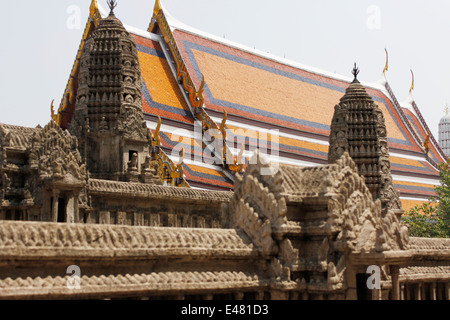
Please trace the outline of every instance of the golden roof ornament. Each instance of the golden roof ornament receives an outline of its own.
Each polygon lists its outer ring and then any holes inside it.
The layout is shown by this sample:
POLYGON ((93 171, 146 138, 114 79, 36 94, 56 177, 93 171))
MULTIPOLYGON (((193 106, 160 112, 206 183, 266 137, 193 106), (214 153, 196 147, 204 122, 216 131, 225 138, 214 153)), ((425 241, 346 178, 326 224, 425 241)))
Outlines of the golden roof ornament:
POLYGON ((387 49, 385 47, 386 58, 386 62, 383 72, 384 77, 386 77, 386 72, 388 71, 389 65, 389 57, 387 49))
POLYGON ((412 83, 409 91, 410 93, 411 95, 413 90, 414 90, 415 82, 414 78, 414 74, 411 68, 410 72, 411 70, 412 79, 412 83))
POLYGON ((162 7, 160 1, 161 0, 156 0, 154 8, 154 15, 157 16, 162 9, 162 7))
POLYGON ((431 133, 428 129, 427 135, 423 143, 423 147, 424 147, 426 155, 428 155, 430 148, 430 141, 431 133))

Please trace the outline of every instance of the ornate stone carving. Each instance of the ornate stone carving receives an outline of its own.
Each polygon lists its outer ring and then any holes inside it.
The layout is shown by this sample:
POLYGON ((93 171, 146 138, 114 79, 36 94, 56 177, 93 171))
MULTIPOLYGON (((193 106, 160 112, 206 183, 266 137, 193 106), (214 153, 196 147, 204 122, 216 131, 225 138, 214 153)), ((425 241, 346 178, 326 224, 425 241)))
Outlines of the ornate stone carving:
POLYGON ((261 249, 265 252, 270 252, 275 243, 272 238, 272 233, 280 232, 287 224, 286 214, 287 210, 285 198, 281 196, 281 178, 279 173, 272 175, 261 175, 261 169, 271 169, 270 164, 262 158, 258 151, 256 151, 253 160, 246 171, 243 176, 237 175, 235 182, 235 194, 230 205, 233 220, 232 225, 241 228, 247 232, 255 241, 263 246, 261 249))
POLYGON ((388 145, 386 128, 383 113, 368 94, 365 89, 356 78, 356 75, 354 80, 347 89, 345 94, 341 99, 339 104, 335 106, 335 111, 331 125, 330 142, 328 161, 332 163, 336 162, 344 152, 348 152, 358 167, 359 173, 365 177, 365 182, 371 193, 374 200, 381 199, 384 213, 388 210, 401 210, 401 204, 398 199, 398 195, 393 186, 392 178, 390 172, 389 150, 388 145))
POLYGON ((338 160, 335 167, 328 167, 335 172, 333 179, 336 183, 329 188, 326 195, 330 197, 329 208, 330 208, 328 224, 330 228, 340 230, 336 240, 336 246, 342 248, 346 247, 355 252, 367 252, 406 249, 408 245, 408 231, 396 215, 394 211, 389 210, 383 215, 380 200, 373 201, 369 190, 364 183, 364 178, 360 176, 355 170, 356 166, 348 154, 344 153, 340 160, 338 160))
POLYGON ((85 181, 85 166, 82 161, 80 154, 78 150, 77 139, 69 134, 67 131, 63 131, 53 120, 41 130, 33 135, 29 155, 29 164, 32 169, 37 171, 39 176, 42 181, 52 179, 65 180, 68 184, 72 181, 76 183, 85 181))
MULTIPOLYGON (((85 44, 80 59, 80 68, 75 111, 72 121, 69 125, 69 131, 80 140, 80 149, 83 158, 87 158, 87 166, 89 171, 96 176, 117 179, 127 179, 127 152, 137 151, 139 159, 143 159, 148 152, 151 137, 143 118, 142 107, 142 81, 136 46, 134 40, 114 14, 110 14, 107 18, 101 20, 96 28, 85 44)), ((133 180, 138 179, 133 176, 133 180)))

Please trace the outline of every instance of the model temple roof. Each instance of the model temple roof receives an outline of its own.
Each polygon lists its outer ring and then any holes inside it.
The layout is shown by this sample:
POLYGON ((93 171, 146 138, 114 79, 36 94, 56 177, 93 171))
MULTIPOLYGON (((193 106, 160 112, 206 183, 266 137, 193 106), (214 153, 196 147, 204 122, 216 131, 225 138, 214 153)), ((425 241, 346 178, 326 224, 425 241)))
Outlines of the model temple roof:
MULTIPOLYGON (((158 2, 148 32, 124 25, 135 39, 143 82, 143 109, 149 128, 155 130, 158 115, 162 119, 161 142, 165 152, 172 155, 174 162, 180 149, 184 148, 184 173, 191 186, 210 189, 229 190, 233 188, 233 172, 221 165, 207 164, 201 158, 202 142, 194 137, 195 127, 201 119, 198 114, 204 112, 208 120, 219 126, 224 119, 226 130, 236 133, 236 141, 226 146, 233 157, 239 153, 242 142, 245 148, 243 156, 248 159, 254 150, 254 145, 262 143, 270 146, 271 134, 278 135, 278 159, 280 163, 305 166, 327 163, 328 139, 334 109, 346 91, 353 79, 307 66, 268 54, 192 28, 173 18, 158 2), (269 134, 261 135, 261 129, 268 130, 269 134)), ((362 83, 370 97, 383 112, 386 123, 392 172, 395 186, 401 193, 405 209, 434 194, 434 188, 439 179, 437 165, 445 156, 432 135, 428 154, 424 146, 429 130, 414 100, 409 107, 401 107, 386 80, 372 83, 362 83)), ((107 12, 98 7, 97 12, 106 17, 107 12)))

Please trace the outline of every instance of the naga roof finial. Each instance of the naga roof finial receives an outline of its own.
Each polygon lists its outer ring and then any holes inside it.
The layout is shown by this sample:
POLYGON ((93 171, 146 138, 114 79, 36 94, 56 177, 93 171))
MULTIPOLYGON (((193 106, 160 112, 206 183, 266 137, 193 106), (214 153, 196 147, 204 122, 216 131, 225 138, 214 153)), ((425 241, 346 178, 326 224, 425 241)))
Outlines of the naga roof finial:
POLYGON ((161 10, 162 10, 162 6, 161 5, 160 0, 156 0, 155 3, 154 10, 154 14, 156 17, 161 10))
POLYGON ((352 73, 354 76, 354 81, 357 81, 357 77, 360 71, 357 67, 356 62, 354 64, 354 69, 353 67, 352 73))
POLYGON ((113 0, 108 0, 107 3, 110 9, 110 14, 114 14, 114 10, 117 5, 117 1, 113 0))

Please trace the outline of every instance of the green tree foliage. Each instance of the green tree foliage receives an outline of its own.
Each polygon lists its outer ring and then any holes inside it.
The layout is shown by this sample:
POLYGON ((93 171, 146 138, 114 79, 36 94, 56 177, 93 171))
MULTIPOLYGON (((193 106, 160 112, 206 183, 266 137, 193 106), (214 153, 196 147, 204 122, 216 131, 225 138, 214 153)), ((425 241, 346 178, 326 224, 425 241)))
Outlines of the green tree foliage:
POLYGON ((403 221, 409 225, 410 236, 423 237, 430 237, 434 238, 438 237, 443 238, 450 238, 450 173, 449 169, 450 165, 450 160, 439 165, 441 181, 441 185, 436 187, 435 189, 437 196, 435 199, 430 199, 430 201, 421 205, 412 208, 407 214, 402 217, 403 221))

